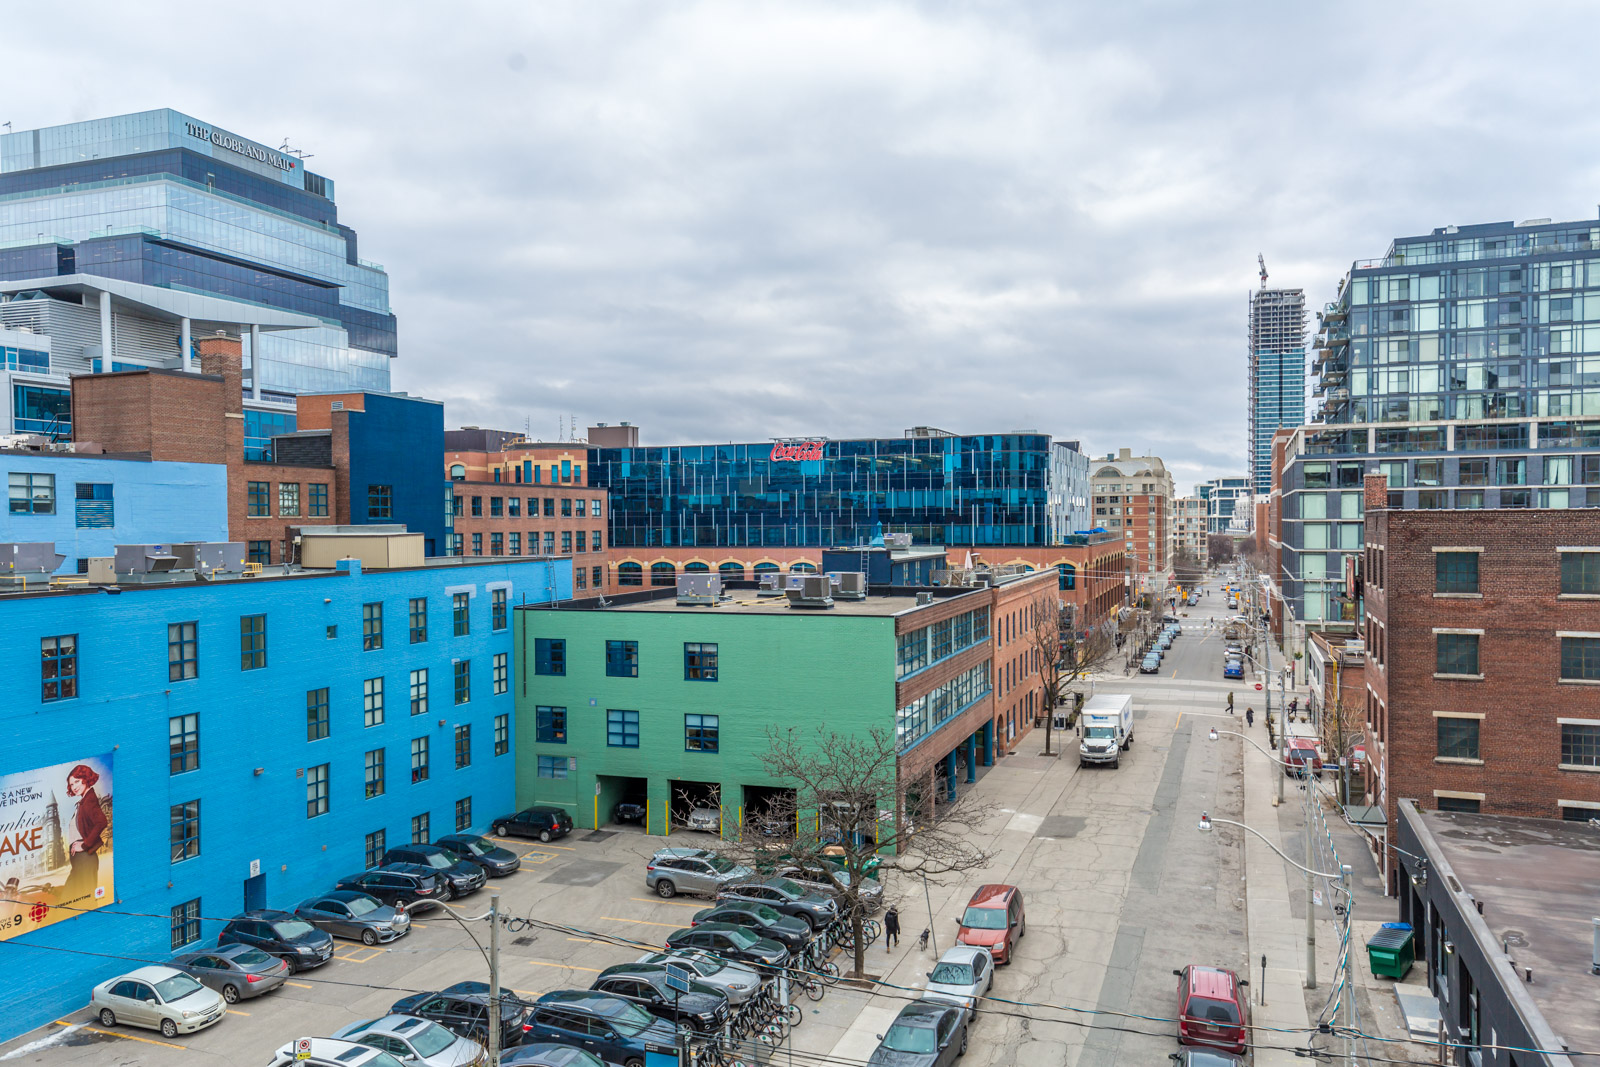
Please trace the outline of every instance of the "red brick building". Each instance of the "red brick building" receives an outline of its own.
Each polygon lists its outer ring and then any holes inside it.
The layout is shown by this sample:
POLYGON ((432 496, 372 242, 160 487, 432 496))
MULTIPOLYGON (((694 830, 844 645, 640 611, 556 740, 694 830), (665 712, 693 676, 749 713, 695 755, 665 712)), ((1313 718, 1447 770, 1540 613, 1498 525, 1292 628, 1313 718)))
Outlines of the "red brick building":
POLYGON ((1363 567, 1366 715, 1369 733, 1367 791, 1386 812, 1393 836, 1400 799, 1415 799, 1423 808, 1550 818, 1585 819, 1600 815, 1600 515, 1589 509, 1389 510, 1384 476, 1366 475, 1363 567))

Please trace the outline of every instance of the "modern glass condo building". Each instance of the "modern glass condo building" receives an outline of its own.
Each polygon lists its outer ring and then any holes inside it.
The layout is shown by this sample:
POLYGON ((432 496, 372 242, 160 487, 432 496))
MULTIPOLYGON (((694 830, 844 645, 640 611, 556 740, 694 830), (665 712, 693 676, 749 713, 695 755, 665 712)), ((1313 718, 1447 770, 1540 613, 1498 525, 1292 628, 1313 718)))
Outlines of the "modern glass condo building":
POLYGON ((1249 398, 1250 468, 1253 492, 1264 494, 1270 491, 1270 458, 1272 437, 1279 428, 1301 426, 1305 416, 1305 298, 1303 289, 1262 289, 1252 295, 1250 305, 1249 398))
POLYGON ((1314 396, 1321 400, 1313 422, 1288 439, 1286 461, 1277 485, 1282 548, 1278 579, 1289 618, 1301 627, 1354 627, 1360 614, 1344 597, 1344 562, 1363 548, 1362 475, 1379 471, 1388 477, 1391 508, 1600 507, 1600 220, 1566 223, 1534 220, 1439 228, 1425 236, 1396 239, 1382 259, 1355 262, 1324 311, 1313 347, 1314 396))
POLYGON ((610 490, 612 548, 691 546, 833 546, 865 543, 880 523, 884 532, 911 533, 915 541, 954 545, 1050 545, 1072 531, 1052 528, 1052 438, 1035 433, 959 436, 919 428, 904 438, 590 449, 591 483, 610 490))

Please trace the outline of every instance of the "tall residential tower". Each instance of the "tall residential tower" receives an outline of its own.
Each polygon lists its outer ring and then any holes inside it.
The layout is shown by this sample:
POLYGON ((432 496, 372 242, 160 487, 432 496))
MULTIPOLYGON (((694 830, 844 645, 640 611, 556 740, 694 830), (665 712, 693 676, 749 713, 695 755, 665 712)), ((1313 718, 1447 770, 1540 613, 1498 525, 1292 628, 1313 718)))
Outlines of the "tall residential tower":
POLYGON ((1271 439, 1277 429, 1302 425, 1305 415, 1306 309, 1303 289, 1266 289, 1266 270, 1262 268, 1263 287, 1252 295, 1250 303, 1249 371, 1249 451, 1248 462, 1252 491, 1259 496, 1269 493, 1271 485, 1271 439))

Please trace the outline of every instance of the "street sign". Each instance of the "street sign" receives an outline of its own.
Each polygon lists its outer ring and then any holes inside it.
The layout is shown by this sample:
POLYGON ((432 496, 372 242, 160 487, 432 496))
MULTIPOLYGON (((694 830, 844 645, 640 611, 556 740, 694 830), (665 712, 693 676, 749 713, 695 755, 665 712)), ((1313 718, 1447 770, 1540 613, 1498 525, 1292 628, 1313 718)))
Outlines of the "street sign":
POLYGON ((294 1059, 298 1061, 310 1060, 312 1053, 312 1039, 308 1037, 297 1038, 295 1044, 294 1059))
POLYGON ((250 861, 249 869, 250 877, 255 877, 260 875, 261 871, 260 859, 254 859, 250 861))
POLYGON ((664 978, 668 988, 681 993, 690 992, 691 970, 684 965, 669 963, 665 967, 664 978))
POLYGON ((1258 691, 1263 690, 1263 684, 1259 682, 1254 684, 1254 688, 1258 691))

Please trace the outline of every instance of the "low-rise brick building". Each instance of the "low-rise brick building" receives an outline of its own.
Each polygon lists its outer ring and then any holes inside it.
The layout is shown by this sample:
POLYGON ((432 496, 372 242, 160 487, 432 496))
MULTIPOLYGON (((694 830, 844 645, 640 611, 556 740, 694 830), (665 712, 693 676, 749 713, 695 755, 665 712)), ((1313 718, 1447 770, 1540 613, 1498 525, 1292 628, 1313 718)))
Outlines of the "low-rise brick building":
POLYGON ((1366 784, 1370 802, 1383 806, 1393 838, 1398 798, 1413 797, 1426 809, 1585 820, 1600 812, 1600 512, 1585 509, 1390 510, 1384 476, 1368 474, 1365 485, 1365 545, 1363 561, 1366 717, 1370 744, 1366 784))

